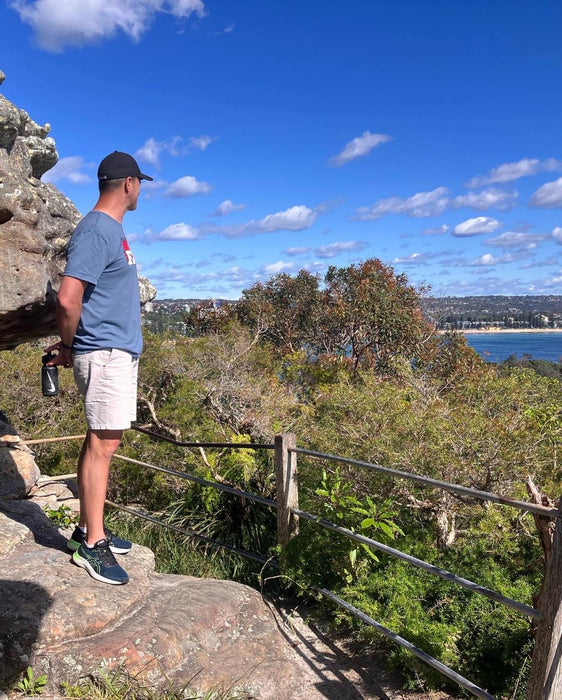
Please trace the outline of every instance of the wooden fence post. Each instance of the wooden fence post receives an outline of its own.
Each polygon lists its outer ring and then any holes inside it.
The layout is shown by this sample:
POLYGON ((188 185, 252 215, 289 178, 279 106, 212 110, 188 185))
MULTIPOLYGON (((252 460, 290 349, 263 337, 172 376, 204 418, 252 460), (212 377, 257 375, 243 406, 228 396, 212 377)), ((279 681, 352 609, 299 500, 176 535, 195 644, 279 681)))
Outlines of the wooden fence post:
POLYGON ((288 450, 296 445, 296 435, 290 434, 275 435, 275 463, 276 479, 278 542, 283 550, 288 544, 289 540, 298 534, 299 524, 298 516, 291 513, 291 508, 298 508, 298 488, 297 455, 288 450))
POLYGON ((553 535, 552 548, 546 564, 545 578, 541 592, 538 606, 541 616, 536 629, 535 640, 530 676, 527 694, 527 700, 560 700, 562 696, 562 498, 558 506, 559 512, 556 521, 553 535))

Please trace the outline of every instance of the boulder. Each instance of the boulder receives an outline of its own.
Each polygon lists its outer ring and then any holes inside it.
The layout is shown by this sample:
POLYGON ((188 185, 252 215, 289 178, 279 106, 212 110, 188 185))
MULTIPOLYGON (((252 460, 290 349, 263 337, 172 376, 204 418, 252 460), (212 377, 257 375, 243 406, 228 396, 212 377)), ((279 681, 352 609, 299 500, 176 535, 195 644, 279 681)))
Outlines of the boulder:
POLYGON ((24 341, 45 336, 55 330, 55 298, 64 264, 64 255, 68 239, 81 216, 74 204, 52 185, 41 181, 41 176, 56 164, 58 157, 53 139, 48 137, 50 125, 40 126, 31 119, 27 112, 18 108, 0 94, 0 232, 3 243, 3 253, 0 259, 0 349, 9 349, 24 341))
POLYGON ((21 440, 5 415, 0 410, 0 498, 9 499, 24 498, 34 486, 41 474, 29 448, 22 444, 21 440))
POLYGON ((154 555, 146 548, 134 545, 131 553, 119 559, 131 577, 127 586, 110 586, 91 579, 84 570, 72 564, 66 545, 67 532, 59 532, 34 502, 0 500, 0 688, 7 688, 12 677, 31 664, 36 674, 45 673, 49 677, 47 691, 57 696, 62 681, 74 683, 102 667, 116 669, 121 666, 156 686, 172 683, 179 688, 187 685, 200 691, 212 689, 236 690, 250 697, 266 700, 283 697, 289 700, 302 697, 302 680, 296 670, 293 651, 280 632, 273 614, 258 592, 246 586, 231 582, 154 573, 154 555))
MULTIPOLYGON (((44 337, 56 331, 55 301, 65 263, 65 253, 68 240, 81 216, 75 205, 53 185, 41 181, 41 177, 56 164, 58 157, 54 140, 49 137, 50 124, 40 125, 33 121, 27 112, 0 95, 0 232, 3 248, 0 258, 0 349, 10 349, 23 342, 44 337)), ((141 282, 141 297, 145 303, 156 296, 156 290, 146 279, 141 282)), ((0 85, 6 77, 0 71, 0 85)))

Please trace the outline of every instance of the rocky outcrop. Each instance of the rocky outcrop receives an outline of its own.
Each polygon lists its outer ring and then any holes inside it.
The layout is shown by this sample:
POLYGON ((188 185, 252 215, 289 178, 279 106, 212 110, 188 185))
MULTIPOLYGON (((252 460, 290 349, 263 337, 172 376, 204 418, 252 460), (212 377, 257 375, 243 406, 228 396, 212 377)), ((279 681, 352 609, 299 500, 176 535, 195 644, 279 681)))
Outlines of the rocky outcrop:
POLYGON ((36 503, 21 501, 0 501, 0 689, 7 687, 11 677, 31 665, 36 673, 46 673, 49 679, 49 691, 56 696, 63 680, 73 683, 104 665, 114 669, 123 664, 131 674, 139 675, 155 686, 170 681, 178 687, 189 686, 202 691, 210 689, 237 689, 247 698, 302 698, 302 679, 296 670, 294 653, 278 629, 274 616, 259 594, 251 588, 231 582, 154 573, 154 558, 150 550, 135 545, 130 554, 121 559, 131 578, 127 586, 110 586, 94 581, 81 569, 72 564, 66 546, 66 537, 53 526, 36 503))
MULTIPOLYGON (((58 157, 54 140, 49 137, 50 124, 40 125, 33 121, 27 112, 18 108, 0 94, 0 239, 2 243, 2 254, 0 258, 0 349, 10 349, 25 341, 44 337, 55 331, 55 300, 65 262, 65 253, 68 240, 81 215, 72 202, 53 185, 41 181, 41 177, 56 164, 58 157)), ((155 297, 156 291, 147 279, 141 282, 141 301, 146 302, 155 297)), ((6 76, 0 71, 0 85, 6 76)))
POLYGON ((26 340, 45 336, 56 328, 54 304, 64 262, 64 255, 68 239, 81 215, 74 205, 52 185, 41 181, 41 176, 57 162, 58 157, 53 139, 48 136, 50 129, 49 123, 41 126, 33 121, 28 114, 0 95, 0 235, 2 242, 2 255, 0 259, 0 349, 10 348, 26 340))
POLYGON ((4 414, 0 410, 0 498, 9 499, 15 499, 24 498, 34 487, 40 476, 40 472, 29 448, 21 443, 21 439, 4 414))
POLYGON ((157 291, 153 284, 146 278, 139 275, 139 288, 141 305, 145 305, 151 301, 156 297, 157 291))

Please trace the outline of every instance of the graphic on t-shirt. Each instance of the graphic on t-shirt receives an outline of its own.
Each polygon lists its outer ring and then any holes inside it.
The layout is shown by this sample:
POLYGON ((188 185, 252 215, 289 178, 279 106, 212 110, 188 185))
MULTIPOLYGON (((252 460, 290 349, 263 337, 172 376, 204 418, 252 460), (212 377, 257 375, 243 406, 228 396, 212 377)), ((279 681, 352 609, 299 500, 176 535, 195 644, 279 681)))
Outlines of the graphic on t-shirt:
POLYGON ((129 247, 128 243, 126 239, 122 239, 122 244, 125 255, 127 259, 128 265, 135 265, 135 259, 133 254, 129 247))

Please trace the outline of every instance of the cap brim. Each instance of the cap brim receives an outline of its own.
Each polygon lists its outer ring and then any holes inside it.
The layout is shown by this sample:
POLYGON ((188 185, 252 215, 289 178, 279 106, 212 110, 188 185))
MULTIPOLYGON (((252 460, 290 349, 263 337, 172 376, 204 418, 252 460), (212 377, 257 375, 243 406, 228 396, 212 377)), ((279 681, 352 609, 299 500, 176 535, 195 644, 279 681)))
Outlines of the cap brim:
POLYGON ((147 175, 141 173, 140 177, 141 181, 143 179, 149 181, 153 181, 153 177, 151 177, 147 175))

